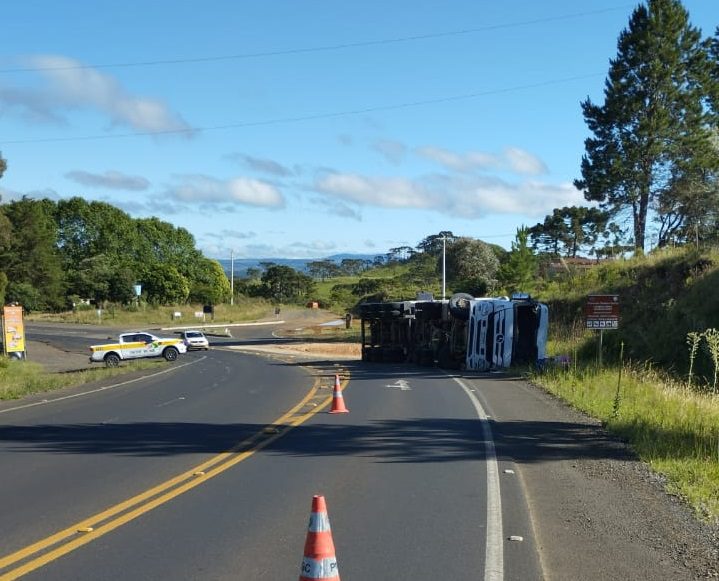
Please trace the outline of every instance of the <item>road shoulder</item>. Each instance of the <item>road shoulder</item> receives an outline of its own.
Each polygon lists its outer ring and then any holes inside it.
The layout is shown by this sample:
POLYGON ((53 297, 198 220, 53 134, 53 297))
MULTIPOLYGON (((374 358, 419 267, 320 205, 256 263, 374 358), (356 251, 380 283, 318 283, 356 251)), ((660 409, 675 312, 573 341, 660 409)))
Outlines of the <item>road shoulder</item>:
POLYGON ((700 522, 681 499, 666 493, 663 480, 635 457, 628 447, 605 431, 600 423, 576 411, 542 390, 518 380, 494 376, 473 380, 493 417, 493 430, 500 459, 516 465, 525 489, 534 525, 538 549, 548 579, 588 579, 595 580, 636 579, 690 579, 719 577, 719 528, 700 522))

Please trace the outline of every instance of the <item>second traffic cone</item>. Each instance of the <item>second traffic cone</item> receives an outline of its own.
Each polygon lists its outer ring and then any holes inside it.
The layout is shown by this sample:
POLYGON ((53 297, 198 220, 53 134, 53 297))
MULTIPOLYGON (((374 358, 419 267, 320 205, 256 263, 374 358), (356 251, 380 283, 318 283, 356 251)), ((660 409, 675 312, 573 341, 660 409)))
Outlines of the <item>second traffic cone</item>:
POLYGON ((336 373, 333 394, 332 407, 329 413, 349 413, 349 410, 346 408, 340 383, 339 375, 336 373))
POLYGON ((312 508, 301 567, 299 581, 306 581, 325 580, 340 581, 334 545, 324 496, 314 495, 312 502, 312 508))

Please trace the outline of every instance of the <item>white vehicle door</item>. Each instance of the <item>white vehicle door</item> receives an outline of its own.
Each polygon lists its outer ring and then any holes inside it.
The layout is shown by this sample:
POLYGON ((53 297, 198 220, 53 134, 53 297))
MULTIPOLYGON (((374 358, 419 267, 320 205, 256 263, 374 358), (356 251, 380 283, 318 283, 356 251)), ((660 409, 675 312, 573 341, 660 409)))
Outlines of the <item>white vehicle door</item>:
POLYGON ((120 335, 120 343, 127 346, 122 348, 122 359, 131 359, 145 356, 145 345, 141 335, 135 334, 120 335))
POLYGON ((143 342, 144 346, 143 345, 142 352, 144 357, 150 357, 157 356, 161 354, 161 347, 159 343, 155 337, 146 333, 136 335, 136 339, 143 342))
POLYGON ((495 309, 494 322, 492 367, 496 368, 508 368, 511 364, 513 333, 513 305, 509 301, 495 309))

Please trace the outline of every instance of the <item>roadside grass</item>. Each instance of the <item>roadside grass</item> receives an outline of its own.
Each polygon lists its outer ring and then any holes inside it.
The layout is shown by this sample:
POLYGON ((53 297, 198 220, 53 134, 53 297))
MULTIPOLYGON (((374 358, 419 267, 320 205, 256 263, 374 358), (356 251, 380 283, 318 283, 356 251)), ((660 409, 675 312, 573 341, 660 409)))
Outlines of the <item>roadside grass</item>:
POLYGON ((31 313, 26 316, 26 320, 38 322, 54 322, 99 325, 126 328, 143 328, 151 326, 191 326, 200 328, 204 325, 243 322, 268 317, 274 313, 274 308, 268 301, 252 299, 240 299, 233 305, 223 304, 214 306, 214 315, 202 315, 203 305, 163 306, 159 307, 147 305, 136 307, 127 307, 111 306, 98 315, 96 309, 81 309, 59 313, 31 313), (181 313, 178 318, 174 313, 181 313))
POLYGON ((151 361, 148 360, 124 362, 120 367, 114 368, 99 367, 85 370, 62 373, 56 373, 46 372, 40 364, 29 361, 12 361, 5 357, 0 357, 0 400, 11 400, 37 393, 48 392, 64 388, 77 386, 91 382, 128 374, 135 371, 153 368, 159 369, 169 364, 163 360, 151 361))
POLYGON ((567 368, 553 367, 541 373, 531 374, 531 380, 580 410, 602 421, 607 430, 627 442, 635 451, 640 459, 648 463, 653 470, 665 477, 668 491, 686 499, 700 517, 717 522, 719 518, 719 397, 693 389, 664 375, 649 365, 627 365, 623 367, 620 381, 619 367, 599 369, 596 365, 577 368, 571 365, 567 368))

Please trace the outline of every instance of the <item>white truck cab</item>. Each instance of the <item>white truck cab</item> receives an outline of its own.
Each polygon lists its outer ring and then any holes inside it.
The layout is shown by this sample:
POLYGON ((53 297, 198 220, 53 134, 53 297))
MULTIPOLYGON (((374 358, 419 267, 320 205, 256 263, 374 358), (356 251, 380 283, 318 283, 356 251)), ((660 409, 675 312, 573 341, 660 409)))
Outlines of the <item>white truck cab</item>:
POLYGON ((482 371, 506 368, 513 364, 536 363, 546 358, 546 346, 548 327, 548 309, 547 305, 528 299, 511 299, 507 297, 497 298, 478 298, 470 300, 466 359, 465 364, 467 370, 482 371))

